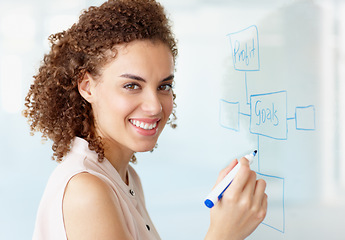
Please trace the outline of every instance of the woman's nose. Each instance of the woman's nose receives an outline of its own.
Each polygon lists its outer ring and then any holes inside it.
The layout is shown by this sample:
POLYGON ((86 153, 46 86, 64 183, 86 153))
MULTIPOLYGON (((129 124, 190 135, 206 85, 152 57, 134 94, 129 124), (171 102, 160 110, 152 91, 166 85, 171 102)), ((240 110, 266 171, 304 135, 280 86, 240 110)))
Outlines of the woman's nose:
POLYGON ((162 105, 160 100, 159 97, 156 92, 152 92, 150 91, 144 96, 142 104, 142 108, 144 112, 149 113, 147 114, 151 116, 158 115, 162 110, 162 105))

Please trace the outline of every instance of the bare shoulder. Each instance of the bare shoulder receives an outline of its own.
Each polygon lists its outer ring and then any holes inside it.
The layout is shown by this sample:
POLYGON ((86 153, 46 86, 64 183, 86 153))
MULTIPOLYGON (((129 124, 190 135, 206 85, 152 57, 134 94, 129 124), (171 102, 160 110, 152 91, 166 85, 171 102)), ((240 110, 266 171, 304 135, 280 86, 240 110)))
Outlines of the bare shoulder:
POLYGON ((123 214, 117 203, 117 201, 109 186, 99 178, 89 173, 80 173, 72 177, 66 187, 63 202, 63 214, 66 233, 69 240, 78 239, 131 239, 128 229, 127 229, 123 214))
POLYGON ((106 184, 106 183, 99 178, 89 173, 84 172, 75 175, 71 178, 66 187, 64 197, 64 203, 70 203, 77 202, 79 206, 81 204, 95 203, 95 201, 103 201, 107 199, 110 200, 112 195, 111 190, 106 184))

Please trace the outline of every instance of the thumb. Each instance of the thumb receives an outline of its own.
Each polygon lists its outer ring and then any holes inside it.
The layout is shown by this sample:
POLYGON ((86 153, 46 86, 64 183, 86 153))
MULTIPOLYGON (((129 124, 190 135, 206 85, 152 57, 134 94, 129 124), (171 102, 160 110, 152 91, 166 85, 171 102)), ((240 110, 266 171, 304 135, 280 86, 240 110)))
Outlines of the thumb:
POLYGON ((227 167, 220 171, 220 172, 217 179, 215 186, 213 188, 220 182, 221 182, 228 173, 238 164, 238 160, 236 159, 234 159, 227 167))

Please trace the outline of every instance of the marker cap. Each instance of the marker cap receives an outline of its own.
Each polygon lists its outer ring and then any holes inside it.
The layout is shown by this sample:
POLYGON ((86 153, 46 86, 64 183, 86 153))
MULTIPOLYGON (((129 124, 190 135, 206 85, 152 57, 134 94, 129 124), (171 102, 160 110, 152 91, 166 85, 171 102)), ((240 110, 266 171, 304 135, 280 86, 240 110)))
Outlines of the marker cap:
POLYGON ((204 203, 205 203, 205 204, 208 208, 212 208, 214 205, 214 204, 210 199, 206 199, 204 203))

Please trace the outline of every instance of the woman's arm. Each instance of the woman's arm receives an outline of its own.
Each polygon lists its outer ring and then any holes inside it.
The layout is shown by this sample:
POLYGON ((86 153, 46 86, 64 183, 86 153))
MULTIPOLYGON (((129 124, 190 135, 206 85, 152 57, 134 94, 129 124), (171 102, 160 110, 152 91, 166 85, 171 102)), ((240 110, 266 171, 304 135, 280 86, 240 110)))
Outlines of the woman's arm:
POLYGON ((116 204, 117 200, 115 200, 111 190, 100 178, 88 173, 80 173, 73 177, 69 182, 66 188, 63 201, 63 214, 66 233, 69 240, 89 240, 100 239, 104 240, 117 239, 129 240, 132 239, 129 232, 126 227, 126 224, 121 211, 116 204))
MULTIPOLYGON (((243 240, 252 233, 263 220, 265 218, 267 209, 267 196, 265 193, 266 183, 263 179, 256 180, 256 173, 250 170, 248 160, 244 158, 240 159, 241 167, 232 183, 224 193, 222 199, 211 210, 211 216, 210 227, 204 240, 221 240, 225 239, 230 240, 243 240)), ((220 173, 217 182, 218 184, 236 164, 238 160, 234 160, 231 164, 220 173)))

